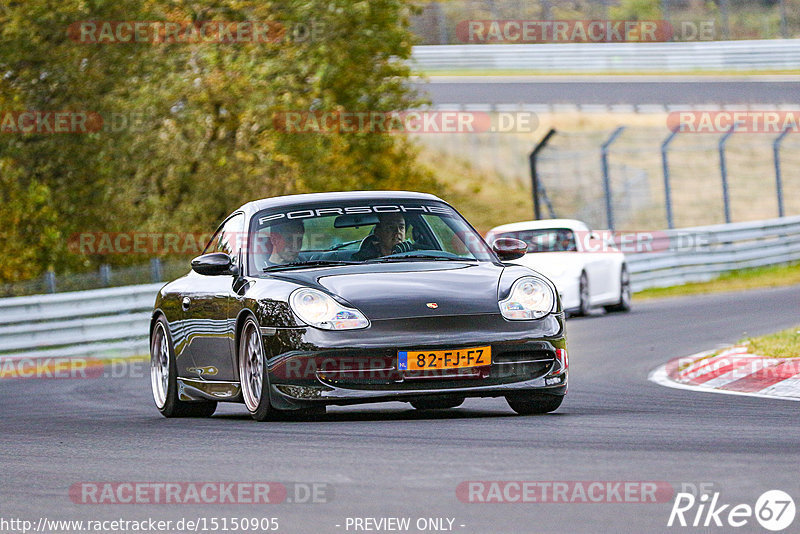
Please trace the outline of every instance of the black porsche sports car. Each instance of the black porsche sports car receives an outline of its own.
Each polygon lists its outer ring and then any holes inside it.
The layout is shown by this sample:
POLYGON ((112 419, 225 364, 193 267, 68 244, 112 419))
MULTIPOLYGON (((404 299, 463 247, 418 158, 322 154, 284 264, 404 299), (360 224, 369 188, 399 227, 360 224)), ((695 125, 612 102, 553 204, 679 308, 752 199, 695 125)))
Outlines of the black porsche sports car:
POLYGON ((502 263, 524 255, 526 244, 515 239, 498 239, 491 248, 453 207, 431 194, 388 191, 307 194, 264 199, 245 204, 222 222, 201 256, 192 260, 192 271, 160 289, 151 320, 151 382, 156 407, 167 417, 212 415, 219 401, 243 402, 255 420, 265 420, 280 411, 310 414, 325 412, 325 406, 387 401, 406 401, 418 409, 452 408, 461 404, 466 397, 505 397, 512 409, 523 415, 557 410, 567 390, 568 362, 564 314, 552 282, 526 267, 502 263))

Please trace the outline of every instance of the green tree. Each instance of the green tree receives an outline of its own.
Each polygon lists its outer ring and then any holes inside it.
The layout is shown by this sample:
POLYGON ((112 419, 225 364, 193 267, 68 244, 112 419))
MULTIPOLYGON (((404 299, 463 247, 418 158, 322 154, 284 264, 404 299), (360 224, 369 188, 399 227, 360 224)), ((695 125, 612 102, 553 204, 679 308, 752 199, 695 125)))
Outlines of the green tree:
MULTIPOLYGON (((407 84, 412 39, 408 27, 410 8, 406 0, 335 1, 177 0, 28 0, 0 6, 0 110, 84 110, 98 112, 106 119, 103 132, 62 135, 0 135, 0 152, 6 169, 14 169, 0 183, 22 217, 34 206, 45 203, 39 224, 47 226, 46 234, 60 237, 55 244, 48 242, 49 253, 36 255, 29 270, 1 269, 2 281, 21 279, 54 265, 58 270, 92 268, 101 261, 130 262, 138 258, 83 257, 68 252, 67 237, 81 231, 208 231, 233 208, 251 199, 288 193, 345 189, 416 189, 436 192, 442 189, 430 172, 416 165, 416 147, 404 135, 285 133, 276 128, 272 117, 284 111, 396 111, 421 104, 407 84), (90 44, 74 41, 66 30, 72 23, 87 21, 267 21, 284 29, 282 37, 271 42, 132 43, 90 44)), ((15 227, 9 226, 9 241, 16 242, 15 227)))

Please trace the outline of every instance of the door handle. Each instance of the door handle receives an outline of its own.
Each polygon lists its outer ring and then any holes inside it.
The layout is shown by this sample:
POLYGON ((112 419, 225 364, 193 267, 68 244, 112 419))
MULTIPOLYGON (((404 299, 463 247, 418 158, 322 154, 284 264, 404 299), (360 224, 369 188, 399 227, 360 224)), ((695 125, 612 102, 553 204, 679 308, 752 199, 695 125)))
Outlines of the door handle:
POLYGON ((182 302, 182 307, 183 311, 188 311, 188 310, 190 306, 190 302, 191 302, 189 297, 183 297, 182 302))

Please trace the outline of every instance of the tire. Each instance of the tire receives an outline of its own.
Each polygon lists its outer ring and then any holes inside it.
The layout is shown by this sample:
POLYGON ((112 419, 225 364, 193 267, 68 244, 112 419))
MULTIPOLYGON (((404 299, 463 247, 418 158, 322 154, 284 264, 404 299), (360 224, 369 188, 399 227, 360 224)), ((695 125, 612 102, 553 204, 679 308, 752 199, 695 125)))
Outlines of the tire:
POLYGON ((155 323, 151 336, 151 385, 154 401, 161 414, 166 418, 185 417, 211 417, 217 408, 217 402, 211 401, 188 402, 180 400, 178 396, 177 375, 174 349, 166 319, 161 315, 155 323))
POLYGON ((506 399, 511 409, 520 415, 527 415, 542 414, 552 412, 559 408, 563 400, 563 396, 544 393, 532 393, 525 396, 519 395, 507 396, 506 399))
POLYGON ((589 294, 589 285, 588 278, 585 271, 581 273, 579 284, 579 295, 580 301, 579 306, 574 315, 579 316, 588 316, 590 311, 589 294))
POLYGON ((455 408, 463 404, 465 397, 444 397, 446 398, 438 397, 434 397, 429 399, 421 399, 410 402, 411 406, 418 410, 450 409, 455 408))
POLYGON ((244 403, 253 419, 260 422, 266 421, 274 412, 269 395, 269 383, 266 359, 260 332, 259 326, 253 317, 248 317, 243 325, 239 339, 239 348, 238 352, 240 384, 244 403))
POLYGON ((627 312, 631 310, 631 300, 630 277, 626 265, 623 264, 620 273, 620 299, 617 304, 606 306, 604 307, 607 312, 627 312))

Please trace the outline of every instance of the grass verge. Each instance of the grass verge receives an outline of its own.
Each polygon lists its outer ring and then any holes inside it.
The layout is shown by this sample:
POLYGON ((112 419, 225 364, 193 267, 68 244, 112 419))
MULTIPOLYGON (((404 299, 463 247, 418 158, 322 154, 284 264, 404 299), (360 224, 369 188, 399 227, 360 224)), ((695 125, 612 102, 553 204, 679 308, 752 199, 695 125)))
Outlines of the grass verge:
POLYGON ((745 339, 743 342, 749 346, 749 352, 767 357, 776 358, 785 358, 800 357, 800 325, 775 333, 759 337, 745 339))
POLYGON ((679 286, 647 289, 635 294, 635 299, 640 300, 654 298, 746 290, 758 288, 787 286, 800 284, 800 262, 791 264, 733 271, 708 282, 692 283, 679 286))

